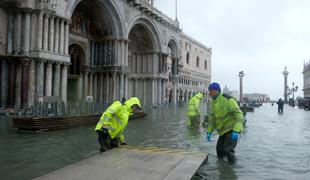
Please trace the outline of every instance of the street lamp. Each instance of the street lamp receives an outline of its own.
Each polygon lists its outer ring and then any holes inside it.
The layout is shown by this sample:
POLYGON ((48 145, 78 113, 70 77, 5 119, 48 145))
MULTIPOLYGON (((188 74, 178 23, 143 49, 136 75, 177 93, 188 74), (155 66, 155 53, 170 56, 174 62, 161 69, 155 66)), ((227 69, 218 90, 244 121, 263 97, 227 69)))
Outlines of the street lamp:
POLYGON ((292 88, 287 87, 288 91, 288 95, 291 95, 292 93, 292 102, 293 100, 292 104, 293 108, 294 106, 294 92, 297 92, 298 88, 298 86, 295 86, 294 81, 292 84, 292 88))
POLYGON ((240 71, 238 75, 239 77, 239 93, 240 91, 239 99, 240 105, 243 99, 243 82, 244 72, 242 71, 240 71))

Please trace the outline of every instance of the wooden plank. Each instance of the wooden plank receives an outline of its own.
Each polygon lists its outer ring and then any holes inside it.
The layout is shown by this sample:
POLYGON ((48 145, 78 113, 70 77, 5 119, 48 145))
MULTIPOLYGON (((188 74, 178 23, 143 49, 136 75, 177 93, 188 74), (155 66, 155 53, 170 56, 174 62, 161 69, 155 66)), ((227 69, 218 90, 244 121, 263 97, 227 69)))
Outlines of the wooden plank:
POLYGON ((34 179, 39 180, 43 180, 47 179, 52 180, 60 179, 75 180, 93 179, 114 180, 129 180, 127 179, 143 180, 147 179, 152 180, 164 179, 169 180, 175 180, 190 179, 202 163, 207 158, 207 154, 193 152, 189 152, 171 149, 162 148, 145 148, 129 146, 123 146, 123 148, 117 148, 107 152, 95 155, 89 158, 50 173, 34 179))

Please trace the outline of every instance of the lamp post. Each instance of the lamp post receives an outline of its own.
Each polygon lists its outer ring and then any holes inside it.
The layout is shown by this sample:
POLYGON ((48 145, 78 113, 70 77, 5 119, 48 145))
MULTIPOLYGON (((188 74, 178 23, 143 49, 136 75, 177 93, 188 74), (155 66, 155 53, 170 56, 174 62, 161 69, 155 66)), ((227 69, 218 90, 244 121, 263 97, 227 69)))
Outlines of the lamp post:
POLYGON ((240 91, 239 99, 240 105, 243 99, 243 82, 244 72, 242 71, 240 71, 238 75, 239 77, 239 93, 240 91))
POLYGON ((291 93, 292 95, 292 105, 294 108, 294 92, 297 92, 298 88, 299 87, 294 85, 296 84, 293 82, 292 84, 292 88, 290 88, 287 86, 289 96, 291 93))

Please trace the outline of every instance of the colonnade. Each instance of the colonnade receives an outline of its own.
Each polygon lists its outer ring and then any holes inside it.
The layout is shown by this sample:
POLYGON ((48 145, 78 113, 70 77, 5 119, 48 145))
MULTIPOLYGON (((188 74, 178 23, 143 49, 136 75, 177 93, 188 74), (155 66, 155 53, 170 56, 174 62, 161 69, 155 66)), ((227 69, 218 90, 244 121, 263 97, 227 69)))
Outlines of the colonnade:
POLYGON ((108 39, 106 40, 92 40, 90 43, 90 65, 93 66, 126 66, 128 65, 127 61, 128 53, 128 40, 126 39, 108 39))
POLYGON ((39 59, 35 60, 26 58, 18 61, 15 59, 8 60, 6 64, 7 65, 9 77, 7 82, 1 82, 7 85, 7 94, 3 96, 7 98, 7 105, 15 105, 16 108, 23 107, 27 107, 32 106, 37 99, 36 98, 44 96, 56 96, 61 97, 64 102, 66 102, 67 96, 67 71, 68 63, 61 63, 39 59))
POLYGON ((128 71, 132 73, 138 74, 153 73, 151 74, 166 73, 167 71, 167 55, 163 53, 154 52, 140 53, 136 53, 136 52, 131 54, 131 57, 128 58, 128 71))
POLYGON ((167 55, 162 53, 154 52, 149 52, 141 53, 133 52, 128 59, 128 66, 129 78, 128 82, 129 86, 127 91, 128 91, 129 96, 136 96, 140 98, 144 104, 160 104, 164 103, 165 92, 165 88, 168 77, 167 70, 167 55))
POLYGON ((67 99, 67 74, 69 62, 68 50, 69 38, 69 24, 68 20, 55 16, 51 13, 43 11, 17 10, 13 11, 8 10, 8 20, 7 31, 8 33, 6 54, 11 56, 6 57, 6 64, 9 77, 7 82, 1 82, 8 85, 7 86, 6 94, 2 95, 3 97, 7 97, 7 105, 15 105, 15 107, 23 107, 32 106, 37 99, 35 97, 50 96, 60 96, 65 103, 67 99))
POLYGON ((8 31, 7 54, 21 54, 28 55, 32 51, 41 50, 49 52, 64 54, 68 55, 69 26, 69 20, 61 18, 47 12, 41 11, 40 12, 34 11, 24 11, 10 12, 9 10, 8 19, 8 31))
POLYGON ((79 85, 81 90, 83 90, 78 93, 78 100, 86 100, 82 97, 92 96, 94 102, 102 101, 106 103, 109 103, 115 100, 119 100, 123 98, 127 98, 128 97, 126 89, 128 88, 128 75, 123 73, 117 72, 95 72, 87 71, 82 73, 82 75, 79 81, 79 85))

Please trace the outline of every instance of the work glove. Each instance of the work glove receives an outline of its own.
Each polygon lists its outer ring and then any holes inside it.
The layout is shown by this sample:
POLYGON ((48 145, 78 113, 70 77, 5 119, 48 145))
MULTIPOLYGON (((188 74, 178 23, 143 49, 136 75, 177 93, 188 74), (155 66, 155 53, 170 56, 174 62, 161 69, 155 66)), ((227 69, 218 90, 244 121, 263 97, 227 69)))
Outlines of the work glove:
POLYGON ((208 142, 212 142, 212 133, 210 132, 208 132, 206 136, 206 138, 208 142))
POLYGON ((231 135, 231 139, 234 141, 238 140, 239 136, 239 132, 237 132, 233 131, 231 135))

